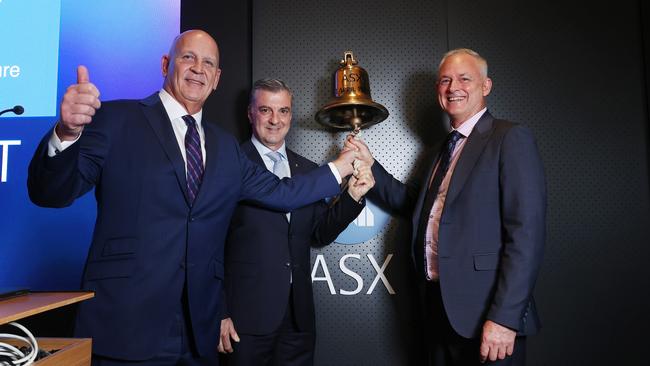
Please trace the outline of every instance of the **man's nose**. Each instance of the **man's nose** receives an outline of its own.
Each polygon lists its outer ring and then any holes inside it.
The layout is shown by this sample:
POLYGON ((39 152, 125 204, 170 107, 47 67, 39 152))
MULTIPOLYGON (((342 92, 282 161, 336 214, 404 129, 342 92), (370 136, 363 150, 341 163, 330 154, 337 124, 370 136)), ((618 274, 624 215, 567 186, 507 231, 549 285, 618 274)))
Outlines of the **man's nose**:
POLYGON ((273 125, 280 123, 276 113, 272 112, 271 112, 269 116, 269 123, 273 125))
POLYGON ((452 79, 449 81, 448 90, 452 91, 457 89, 458 85, 458 81, 454 80, 456 79, 452 79))
POLYGON ((203 72, 203 66, 201 61, 197 59, 189 69, 195 73, 199 73, 199 74, 203 72))

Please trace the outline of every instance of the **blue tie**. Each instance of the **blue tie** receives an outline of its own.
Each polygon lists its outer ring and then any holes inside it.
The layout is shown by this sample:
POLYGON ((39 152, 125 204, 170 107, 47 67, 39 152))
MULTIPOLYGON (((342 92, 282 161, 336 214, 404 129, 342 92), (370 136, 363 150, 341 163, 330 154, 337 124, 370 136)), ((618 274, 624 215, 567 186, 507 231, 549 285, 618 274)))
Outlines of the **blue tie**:
POLYGON ((204 170, 200 139, 195 120, 191 115, 186 115, 182 117, 188 128, 185 137, 186 160, 187 176, 187 187, 190 204, 192 206, 198 193, 201 183, 204 170))
MULTIPOLYGON (((272 151, 265 154, 273 161, 273 173, 281 179, 288 176, 287 166, 283 163, 282 158, 282 154, 277 151, 272 151)), ((291 221, 290 220, 291 213, 286 213, 287 220, 291 221)))
POLYGON ((286 165, 282 163, 282 154, 277 151, 271 151, 266 154, 273 162, 273 173, 281 179, 288 176, 286 168, 286 165))

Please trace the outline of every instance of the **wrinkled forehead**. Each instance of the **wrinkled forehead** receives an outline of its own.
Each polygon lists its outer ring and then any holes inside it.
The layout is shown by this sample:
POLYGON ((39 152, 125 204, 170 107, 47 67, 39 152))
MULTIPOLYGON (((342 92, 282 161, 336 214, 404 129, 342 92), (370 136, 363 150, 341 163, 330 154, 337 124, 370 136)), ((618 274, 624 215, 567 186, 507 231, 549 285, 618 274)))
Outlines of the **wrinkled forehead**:
POLYGON ((438 77, 466 74, 471 75, 478 75, 485 76, 486 68, 488 66, 479 59, 471 55, 462 53, 449 56, 441 63, 438 72, 438 77))
POLYGON ((170 54, 179 54, 187 52, 191 52, 201 56, 213 58, 218 62, 219 56, 219 52, 217 42, 208 34, 201 31, 189 31, 183 33, 176 37, 172 44, 170 54))

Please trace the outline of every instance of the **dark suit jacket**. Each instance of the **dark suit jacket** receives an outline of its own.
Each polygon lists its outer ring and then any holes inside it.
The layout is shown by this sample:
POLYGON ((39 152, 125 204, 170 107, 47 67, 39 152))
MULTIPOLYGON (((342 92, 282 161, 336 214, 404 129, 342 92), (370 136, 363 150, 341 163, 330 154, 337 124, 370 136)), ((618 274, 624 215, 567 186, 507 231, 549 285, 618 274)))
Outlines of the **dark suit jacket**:
POLYGON ((78 141, 55 157, 47 157, 47 146, 51 130, 42 140, 29 167, 28 186, 30 197, 35 204, 50 207, 65 207, 94 187, 98 212, 93 237, 83 275, 82 288, 96 292, 95 298, 80 304, 75 335, 93 338, 93 350, 96 354, 123 359, 145 359, 159 353, 164 336, 168 334, 185 284, 192 327, 199 351, 203 354, 214 354, 219 340, 225 238, 232 214, 240 200, 248 200, 276 209, 287 211, 338 193, 340 189, 328 166, 324 166, 294 179, 282 181, 247 158, 234 138, 213 124, 204 122, 206 154, 206 166, 202 184, 193 207, 188 204, 184 163, 171 124, 157 93, 141 101, 125 100, 104 103, 78 141))
MULTIPOLYGON (((440 221, 439 236, 439 279, 444 306, 452 326, 459 335, 468 338, 479 336, 485 319, 489 319, 515 330, 524 335, 536 333, 540 326, 532 295, 533 289, 542 258, 545 239, 546 189, 542 163, 533 136, 527 128, 507 121, 495 119, 487 111, 478 122, 468 139, 452 175, 440 221)), ((427 173, 413 186, 406 186, 395 179, 376 162, 372 169, 377 183, 371 193, 393 209, 412 216, 412 247, 413 263, 424 281, 424 244, 415 241, 426 189, 437 158, 430 161, 427 173)))
MULTIPOLYGON (((329 211, 325 202, 321 201, 292 211, 289 223, 284 213, 265 209, 247 202, 240 203, 236 209, 228 232, 226 248, 225 283, 228 312, 224 317, 231 316, 237 333, 250 334, 268 334, 277 330, 283 319, 291 293, 297 324, 301 331, 314 332, 315 326, 310 263, 310 248, 312 244, 321 246, 329 244, 356 218, 365 205, 356 202, 345 192, 329 211)), ((287 156, 293 178, 316 169, 317 165, 305 158, 287 149, 287 156)), ((262 158, 250 140, 240 146, 250 159, 266 169, 262 158)))

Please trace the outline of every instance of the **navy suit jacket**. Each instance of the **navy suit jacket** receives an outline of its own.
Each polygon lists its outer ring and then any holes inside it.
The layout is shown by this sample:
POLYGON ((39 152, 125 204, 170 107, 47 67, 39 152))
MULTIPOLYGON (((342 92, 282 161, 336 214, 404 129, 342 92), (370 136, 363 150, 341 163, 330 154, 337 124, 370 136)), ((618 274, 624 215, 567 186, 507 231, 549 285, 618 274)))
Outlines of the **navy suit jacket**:
MULTIPOLYGON (((225 259, 225 285, 228 310, 224 317, 231 316, 237 333, 263 335, 276 331, 283 320, 289 301, 293 302, 297 327, 304 332, 315 332, 314 307, 311 278, 310 251, 311 244, 321 246, 330 244, 362 210, 365 205, 355 202, 345 191, 329 210, 324 200, 292 211, 289 223, 284 213, 263 208, 247 202, 240 203, 236 209, 228 232, 225 259)), ((287 149, 287 156, 293 178, 314 170, 318 165, 287 149)), ((249 139, 241 147, 250 159, 266 170, 262 157, 249 139)))
MULTIPOLYGON (((542 258, 545 238, 546 187, 542 163, 532 133, 525 127, 492 117, 487 111, 480 119, 468 138, 451 178, 439 226, 439 279, 444 307, 453 329, 461 336, 471 338, 480 336, 484 321, 488 319, 515 330, 521 335, 535 334, 540 326, 532 293, 542 258)), ((371 194, 391 208, 412 217, 412 260, 421 279, 425 280, 424 259, 424 244, 415 241, 426 190, 438 157, 430 160, 426 174, 413 185, 405 185, 395 179, 376 162, 372 169, 376 182, 371 194)))
POLYGON ((340 189, 328 166, 323 166, 295 179, 281 180, 248 159, 233 137, 213 124, 204 123, 206 155, 203 181, 193 206, 188 203, 184 162, 169 119, 156 92, 142 101, 126 100, 104 103, 76 143, 54 157, 47 157, 47 146, 52 130, 42 140, 29 166, 28 187, 31 200, 42 207, 65 207, 94 187, 98 213, 82 281, 82 289, 95 291, 95 298, 80 304, 75 335, 93 338, 93 350, 96 354, 123 359, 145 359, 159 353, 180 304, 184 285, 186 289, 192 329, 200 354, 216 354, 221 319, 224 242, 232 214, 240 200, 249 200, 271 208, 287 211, 338 193, 340 189))

